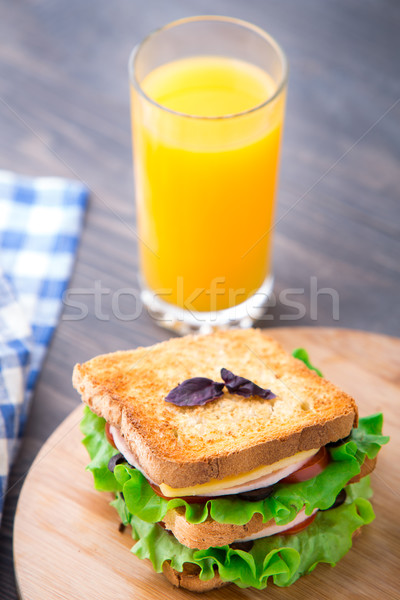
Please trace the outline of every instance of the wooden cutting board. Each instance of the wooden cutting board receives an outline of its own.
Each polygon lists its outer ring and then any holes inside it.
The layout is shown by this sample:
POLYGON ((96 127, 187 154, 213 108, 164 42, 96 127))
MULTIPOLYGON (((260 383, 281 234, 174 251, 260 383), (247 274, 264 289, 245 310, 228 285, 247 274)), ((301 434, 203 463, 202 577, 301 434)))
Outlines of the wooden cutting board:
MULTIPOLYGON (((141 600, 185 600, 200 598, 197 594, 175 589, 159 574, 154 573, 150 564, 137 558, 129 552, 132 542, 129 529, 120 534, 117 513, 108 505, 109 495, 93 491, 91 474, 84 471, 88 458, 80 440, 79 424, 82 407, 78 407, 60 426, 46 442, 32 466, 23 487, 17 509, 14 532, 14 556, 19 592, 23 600, 141 600)), ((400 466, 399 435, 400 417, 400 340, 370 333, 336 329, 304 328, 268 330, 290 351, 299 346, 307 348, 314 363, 319 366, 326 376, 355 397, 362 415, 383 410, 385 417, 385 433, 391 435, 391 443, 381 451, 377 470, 372 477, 375 493, 373 501, 377 519, 355 540, 353 550, 334 568, 320 564, 313 573, 304 577, 289 588, 278 588, 273 585, 262 591, 240 589, 233 585, 201 596, 217 600, 262 599, 375 600, 400 598, 399 580, 400 554, 400 466)))

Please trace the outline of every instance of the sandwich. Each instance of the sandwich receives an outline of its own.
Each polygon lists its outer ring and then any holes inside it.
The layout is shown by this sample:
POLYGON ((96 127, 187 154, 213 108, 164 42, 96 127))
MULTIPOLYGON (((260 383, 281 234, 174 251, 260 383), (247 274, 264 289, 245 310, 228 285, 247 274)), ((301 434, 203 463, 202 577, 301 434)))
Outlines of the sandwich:
POLYGON ((73 383, 86 405, 82 424, 83 441, 91 460, 87 468, 93 474, 95 489, 113 494, 112 502, 124 526, 130 526, 135 543, 131 551, 140 559, 150 559, 156 572, 161 572, 176 586, 195 591, 207 591, 227 584, 262 589, 271 584, 288 586, 323 562, 333 566, 347 553, 361 527, 374 519, 371 498, 370 476, 380 449, 389 439, 382 435, 382 414, 359 418, 354 399, 321 376, 302 349, 290 356, 275 340, 258 330, 250 329, 176 338, 150 347, 102 355, 74 368, 73 383))

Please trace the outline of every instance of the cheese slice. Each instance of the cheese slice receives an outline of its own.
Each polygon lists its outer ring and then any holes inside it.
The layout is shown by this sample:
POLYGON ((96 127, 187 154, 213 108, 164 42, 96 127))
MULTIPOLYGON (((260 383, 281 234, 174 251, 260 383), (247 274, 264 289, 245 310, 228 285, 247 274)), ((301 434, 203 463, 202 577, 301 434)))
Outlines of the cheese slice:
POLYGON ((163 495, 169 497, 227 495, 233 493, 238 493, 267 486, 272 484, 287 476, 302 466, 312 456, 316 454, 320 448, 301 452, 271 464, 262 466, 245 473, 224 478, 219 480, 215 479, 203 484, 182 488, 173 488, 164 483, 160 484, 160 489, 163 495))

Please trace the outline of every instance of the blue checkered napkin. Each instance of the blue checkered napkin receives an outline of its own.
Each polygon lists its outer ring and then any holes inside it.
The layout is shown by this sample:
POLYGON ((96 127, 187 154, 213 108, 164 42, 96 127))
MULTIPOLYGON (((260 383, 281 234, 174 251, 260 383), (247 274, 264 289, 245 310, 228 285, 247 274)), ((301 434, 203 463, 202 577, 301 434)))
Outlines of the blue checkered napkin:
POLYGON ((33 390, 50 340, 58 321, 62 307, 62 298, 72 270, 87 200, 87 190, 79 183, 56 178, 33 178, 22 177, 9 172, 0 171, 0 520, 7 483, 8 472, 17 449, 17 443, 23 431, 33 390))

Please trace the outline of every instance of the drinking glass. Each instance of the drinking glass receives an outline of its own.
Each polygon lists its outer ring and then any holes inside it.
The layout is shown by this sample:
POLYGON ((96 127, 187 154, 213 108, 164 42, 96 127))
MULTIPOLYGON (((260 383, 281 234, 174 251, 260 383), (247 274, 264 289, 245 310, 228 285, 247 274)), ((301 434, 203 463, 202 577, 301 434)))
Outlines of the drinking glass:
POLYGON ((214 16, 199 16, 176 21, 154 32, 133 50, 129 62, 131 96, 135 186, 139 248, 141 296, 144 304, 160 325, 184 333, 236 326, 248 327, 262 315, 273 285, 272 260, 272 232, 287 78, 287 64, 284 54, 272 37, 256 26, 233 18, 214 16))

